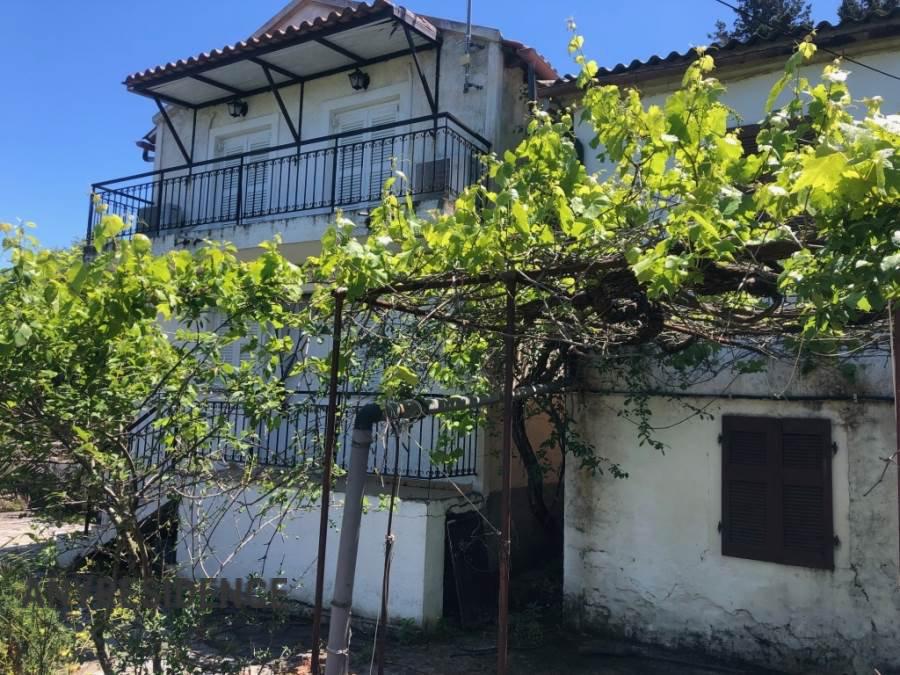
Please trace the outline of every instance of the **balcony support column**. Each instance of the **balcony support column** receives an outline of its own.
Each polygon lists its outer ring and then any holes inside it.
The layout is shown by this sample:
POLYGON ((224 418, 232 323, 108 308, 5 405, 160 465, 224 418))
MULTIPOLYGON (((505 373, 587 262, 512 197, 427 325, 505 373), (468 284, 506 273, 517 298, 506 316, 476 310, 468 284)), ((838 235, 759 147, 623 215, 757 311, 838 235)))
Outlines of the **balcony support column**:
MULTIPOLYGON (((196 137, 197 119, 198 113, 197 108, 193 108, 192 125, 191 138, 190 155, 192 161, 195 154, 196 137)), ((190 162, 189 174, 193 174, 193 161, 190 162)))
POLYGON ((440 92, 441 70, 441 61, 443 44, 441 40, 437 45, 435 59, 435 74, 434 97, 434 121, 436 126, 438 122, 438 116, 440 108, 440 92))

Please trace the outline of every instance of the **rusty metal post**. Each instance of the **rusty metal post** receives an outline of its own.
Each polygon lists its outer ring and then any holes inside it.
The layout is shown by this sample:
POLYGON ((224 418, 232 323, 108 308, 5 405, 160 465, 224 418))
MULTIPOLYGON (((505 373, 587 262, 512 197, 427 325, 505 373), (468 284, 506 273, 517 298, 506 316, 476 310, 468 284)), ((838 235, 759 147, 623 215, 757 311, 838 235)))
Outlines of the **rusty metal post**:
POLYGON ((393 515, 399 490, 400 428, 396 423, 392 425, 395 436, 395 445, 393 482, 388 513, 387 529, 385 539, 385 548, 380 616, 376 634, 376 651, 377 675, 385 675, 385 645, 387 637, 388 623, 388 611, 391 567, 395 537, 393 533, 393 515))
POLYGON ((336 430, 336 417, 339 400, 338 383, 343 320, 342 316, 343 306, 346 290, 340 287, 334 292, 335 308, 332 341, 331 366, 329 384, 329 397, 326 415, 325 444, 324 452, 320 519, 315 597, 312 632, 312 655, 311 668, 313 675, 320 675, 320 658, 321 624, 323 602, 326 549, 329 509, 336 430))
POLYGON ((515 357, 516 289, 516 274, 511 273, 506 282, 507 299, 506 314, 506 325, 504 339, 504 356, 505 364, 503 402, 502 447, 502 483, 501 528, 499 564, 498 632, 497 647, 497 675, 506 675, 508 671, 508 646, 510 559, 511 547, 511 457, 513 393, 515 357))

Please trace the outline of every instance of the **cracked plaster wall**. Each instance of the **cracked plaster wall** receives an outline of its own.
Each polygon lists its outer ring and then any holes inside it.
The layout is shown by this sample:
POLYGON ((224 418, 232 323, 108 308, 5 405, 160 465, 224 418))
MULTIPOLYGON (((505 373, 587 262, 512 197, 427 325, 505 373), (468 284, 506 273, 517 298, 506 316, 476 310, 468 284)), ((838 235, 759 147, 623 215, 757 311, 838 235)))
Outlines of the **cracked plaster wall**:
POLYGON ((890 672, 900 669, 897 472, 891 466, 881 484, 877 482, 895 442, 893 408, 889 402, 800 402, 687 398, 695 406, 705 406, 712 419, 693 418, 678 425, 690 412, 664 398, 652 399, 653 426, 670 428, 656 433, 668 446, 664 454, 639 444, 633 423, 618 415, 624 404, 621 396, 586 395, 574 401, 579 430, 596 444, 601 454, 621 463, 630 478, 592 477, 571 465, 566 473, 565 592, 574 617, 588 627, 648 643, 702 651, 796 672, 890 672), (721 515, 721 416, 726 414, 829 418, 838 450, 833 462, 834 524, 841 544, 836 548, 834 572, 722 556, 718 525, 721 515), (867 497, 862 494, 877 484, 867 497))

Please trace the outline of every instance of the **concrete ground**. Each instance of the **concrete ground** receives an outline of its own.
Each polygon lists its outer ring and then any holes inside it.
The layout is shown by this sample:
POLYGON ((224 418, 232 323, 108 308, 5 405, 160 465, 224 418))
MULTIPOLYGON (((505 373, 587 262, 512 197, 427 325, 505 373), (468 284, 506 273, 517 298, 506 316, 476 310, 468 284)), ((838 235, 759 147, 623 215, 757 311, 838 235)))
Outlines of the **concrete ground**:
MULTIPOLYGON (((510 673, 526 673, 530 675, 692 675, 729 674, 757 672, 735 668, 709 665, 698 659, 696 663, 667 654, 654 654, 654 658, 614 646, 607 647, 578 636, 562 637, 557 631, 544 635, 538 633, 517 644, 514 636, 509 662, 510 673)), ((276 675, 309 673, 310 623, 301 617, 280 621, 276 626, 261 617, 244 622, 225 612, 217 625, 210 630, 206 641, 195 645, 195 652, 206 660, 207 668, 197 672, 211 675, 224 671, 214 664, 232 662, 236 658, 243 660, 267 650, 272 658, 253 659, 259 664, 245 668, 241 675, 276 675), (286 648, 289 656, 280 656, 286 648)), ((456 628, 442 635, 426 636, 400 629, 392 635, 387 647, 385 672, 391 675, 478 675, 495 672, 494 631, 489 627, 464 632, 456 628)), ((39 548, 38 541, 81 530, 77 524, 52 525, 42 522, 27 512, 0 512, 0 555, 28 553, 39 548)), ((378 670, 372 667, 373 635, 364 629, 355 632, 351 649, 353 656, 352 675, 365 675, 378 670)), ((101 675, 99 664, 88 660, 72 675, 101 675)))
MULTIPOLYGON (((758 671, 660 652, 649 655, 626 645, 605 644, 583 636, 562 637, 558 633, 542 638, 535 636, 537 644, 531 646, 514 644, 510 652, 509 669, 510 674, 545 675, 714 675, 763 674, 758 671)), ((268 652, 272 658, 256 659, 256 665, 243 668, 239 675, 309 675, 311 626, 307 618, 290 618, 275 625, 265 620, 243 623, 237 615, 225 612, 207 634, 205 642, 194 644, 194 654, 204 659, 207 667, 194 671, 198 675, 224 672, 225 668, 216 666, 268 652), (279 657, 283 649, 291 650, 289 654, 279 657)), ((463 633, 457 629, 444 635, 426 637, 399 629, 392 634, 385 653, 385 672, 389 675, 478 675, 496 672, 495 634, 491 626, 463 633)), ((378 671, 372 660, 374 634, 368 628, 354 630, 351 646, 351 675, 369 675, 378 671)), ((101 675, 96 663, 85 663, 76 675, 101 675)))
MULTIPOLYGON (((676 661, 636 657, 591 656, 562 653, 556 648, 547 648, 539 655, 529 652, 512 651, 510 655, 509 672, 513 674, 522 673, 533 675, 731 675, 757 673, 754 671, 684 663, 676 661)), ((481 675, 496 671, 495 653, 470 654, 452 645, 430 645, 417 647, 391 646, 386 658, 385 671, 388 675, 481 675)), ((311 673, 308 653, 302 656, 263 665, 248 666, 241 671, 241 675, 307 675, 311 673)), ((356 658, 350 671, 351 675, 366 675, 377 672, 377 668, 368 659, 356 658)), ((98 665, 94 662, 84 663, 73 675, 103 675, 98 665)), ((210 675, 221 671, 207 670, 210 675)))
POLYGON ((52 524, 41 521, 30 512, 24 511, 0 512, 0 556, 7 555, 11 553, 22 553, 31 550, 40 545, 38 542, 46 541, 60 535, 79 531, 81 526, 74 524, 52 524))

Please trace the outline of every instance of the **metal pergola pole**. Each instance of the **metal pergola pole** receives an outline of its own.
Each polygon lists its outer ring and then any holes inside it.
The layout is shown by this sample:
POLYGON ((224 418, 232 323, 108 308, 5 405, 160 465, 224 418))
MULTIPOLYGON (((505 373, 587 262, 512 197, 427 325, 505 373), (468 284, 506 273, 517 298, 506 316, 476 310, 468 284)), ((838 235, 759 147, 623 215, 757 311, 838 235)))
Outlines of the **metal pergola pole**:
POLYGON ((398 498, 400 479, 399 472, 400 450, 400 429, 398 425, 393 425, 394 438, 395 444, 393 482, 388 512, 387 528, 385 538, 384 566, 383 571, 381 606, 379 620, 376 630, 376 658, 378 675, 385 675, 385 645, 387 637, 391 566, 395 541, 393 530, 393 519, 395 504, 398 498))
POLYGON ((313 675, 320 675, 320 665, 321 622, 323 603, 325 564, 330 496, 336 434, 336 418, 339 399, 338 385, 341 348, 343 306, 346 290, 340 287, 334 292, 335 308, 332 341, 331 366, 329 384, 329 396, 326 419, 320 518, 315 596, 312 632, 312 654, 311 667, 313 675))
POLYGON ((505 675, 508 671, 508 654, 509 594, 511 537, 511 469, 512 417, 515 355, 516 291, 516 276, 513 272, 506 281, 507 304, 506 309, 506 325, 504 337, 504 377, 502 439, 502 488, 499 575, 497 658, 497 675, 505 675))

